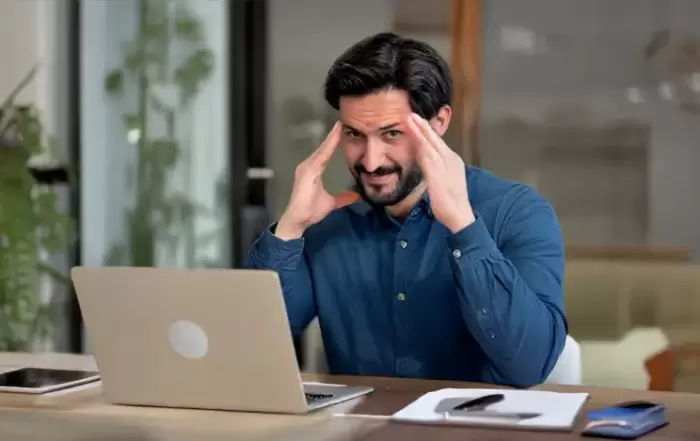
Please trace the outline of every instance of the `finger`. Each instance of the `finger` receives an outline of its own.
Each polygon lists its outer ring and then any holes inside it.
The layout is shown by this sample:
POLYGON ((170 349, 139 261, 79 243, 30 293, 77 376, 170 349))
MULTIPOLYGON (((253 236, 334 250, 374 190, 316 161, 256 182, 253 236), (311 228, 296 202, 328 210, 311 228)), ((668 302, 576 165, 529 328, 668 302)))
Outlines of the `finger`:
POLYGON ((325 139, 320 145, 313 155, 314 161, 323 166, 325 166, 330 160, 340 140, 340 123, 336 122, 325 139))
POLYGON ((417 127, 431 146, 441 154, 444 154, 450 151, 450 149, 443 140, 441 136, 437 134, 428 121, 416 114, 414 112, 411 116, 417 127))
POLYGON ((431 157, 434 159, 439 156, 438 152, 432 145, 420 128, 418 122, 412 118, 408 118, 407 124, 410 134, 414 139, 416 143, 416 155, 419 162, 425 161, 426 159, 431 157))

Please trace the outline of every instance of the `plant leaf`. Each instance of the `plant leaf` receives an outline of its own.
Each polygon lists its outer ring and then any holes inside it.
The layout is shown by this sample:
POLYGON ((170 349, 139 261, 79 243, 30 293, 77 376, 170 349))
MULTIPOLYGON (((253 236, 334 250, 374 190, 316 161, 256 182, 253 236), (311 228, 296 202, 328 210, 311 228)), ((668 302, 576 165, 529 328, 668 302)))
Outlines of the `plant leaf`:
POLYGON ((105 79, 105 89, 109 95, 114 95, 123 94, 124 82, 124 72, 120 69, 115 69, 108 74, 105 79))

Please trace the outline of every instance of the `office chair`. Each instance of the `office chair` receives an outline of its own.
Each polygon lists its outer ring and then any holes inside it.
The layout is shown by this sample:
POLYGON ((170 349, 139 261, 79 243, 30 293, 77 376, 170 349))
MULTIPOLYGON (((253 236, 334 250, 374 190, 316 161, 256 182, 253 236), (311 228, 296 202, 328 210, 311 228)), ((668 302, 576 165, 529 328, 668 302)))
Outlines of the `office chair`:
POLYGON ((576 340, 567 335, 564 348, 554 368, 546 380, 544 384, 578 385, 582 385, 582 370, 581 351, 580 346, 576 340))

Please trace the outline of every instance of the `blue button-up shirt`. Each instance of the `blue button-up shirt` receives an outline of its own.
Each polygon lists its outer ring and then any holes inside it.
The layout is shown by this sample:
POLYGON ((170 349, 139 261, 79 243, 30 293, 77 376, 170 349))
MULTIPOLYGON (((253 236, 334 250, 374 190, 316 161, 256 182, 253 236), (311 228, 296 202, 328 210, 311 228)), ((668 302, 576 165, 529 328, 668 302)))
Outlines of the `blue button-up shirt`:
POLYGON ((477 220, 454 235, 432 215, 429 198, 425 195, 402 222, 395 220, 382 209, 374 209, 362 201, 334 211, 323 221, 309 228, 301 239, 285 241, 274 236, 274 225, 255 242, 249 254, 248 267, 273 270, 279 273, 293 336, 297 336, 318 316, 329 368, 332 373, 473 381, 526 387, 543 382, 554 366, 563 348, 567 332, 563 303, 564 248, 558 222, 551 206, 530 187, 501 179, 482 169, 467 167, 469 199, 477 220))

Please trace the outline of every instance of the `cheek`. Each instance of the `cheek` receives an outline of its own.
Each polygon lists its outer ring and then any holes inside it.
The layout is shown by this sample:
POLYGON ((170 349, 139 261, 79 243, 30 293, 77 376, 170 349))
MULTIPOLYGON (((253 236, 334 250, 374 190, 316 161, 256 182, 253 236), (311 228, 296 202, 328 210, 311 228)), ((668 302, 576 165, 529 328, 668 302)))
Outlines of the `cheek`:
POLYGON ((343 154, 348 165, 352 166, 356 164, 360 159, 362 155, 362 150, 358 146, 351 143, 343 143, 341 147, 343 151, 343 154))
POLYGON ((415 161, 418 151, 418 146, 415 142, 411 140, 411 141, 407 143, 406 148, 406 155, 415 161))
POLYGON ((404 168, 411 165, 415 162, 415 149, 411 143, 406 143, 400 145, 396 144, 387 149, 387 155, 392 162, 400 164, 404 168))

